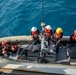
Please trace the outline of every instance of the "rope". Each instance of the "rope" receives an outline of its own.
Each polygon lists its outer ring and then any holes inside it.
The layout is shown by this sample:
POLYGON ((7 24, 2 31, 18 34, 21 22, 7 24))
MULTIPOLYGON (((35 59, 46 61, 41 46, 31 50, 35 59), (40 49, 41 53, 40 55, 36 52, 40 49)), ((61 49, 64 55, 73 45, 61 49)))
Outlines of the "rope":
POLYGON ((17 58, 19 59, 22 55, 26 48, 30 47, 40 38, 38 38, 31 44, 30 45, 30 46, 25 47, 20 54, 21 55, 17 58))
MULTIPOLYGON (((61 44, 61 43, 57 43, 60 45, 64 48, 66 49, 67 47, 61 44)), ((58 41, 56 40, 51 37, 51 41, 52 40, 56 42, 58 41)))
POLYGON ((42 0, 42 22, 44 22, 44 0, 42 0))

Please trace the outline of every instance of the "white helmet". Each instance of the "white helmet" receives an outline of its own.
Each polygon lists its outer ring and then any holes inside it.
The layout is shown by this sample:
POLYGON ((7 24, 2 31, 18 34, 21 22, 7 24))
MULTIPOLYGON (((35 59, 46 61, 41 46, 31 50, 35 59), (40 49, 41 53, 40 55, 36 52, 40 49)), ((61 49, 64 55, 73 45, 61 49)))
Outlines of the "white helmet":
POLYGON ((34 32, 38 30, 37 29, 36 27, 32 27, 31 30, 32 31, 34 32))
POLYGON ((45 28, 49 30, 51 30, 53 28, 49 25, 48 24, 45 28))

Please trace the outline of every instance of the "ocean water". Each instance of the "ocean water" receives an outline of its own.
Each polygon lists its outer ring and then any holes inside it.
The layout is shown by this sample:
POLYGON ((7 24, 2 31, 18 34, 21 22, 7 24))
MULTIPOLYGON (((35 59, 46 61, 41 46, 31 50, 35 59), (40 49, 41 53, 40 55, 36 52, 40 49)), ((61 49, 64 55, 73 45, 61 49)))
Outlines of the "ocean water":
MULTIPOLYGON (((32 26, 33 26, 37 27, 41 32, 41 27, 40 25, 42 21, 42 0, 0 0, 0 37, 16 36, 26 35, 30 35, 30 31, 32 26)), ((51 25, 53 30, 53 31, 58 27, 62 27, 63 29, 64 35, 68 35, 67 36, 71 35, 76 28, 76 0, 43 0, 44 5, 43 7, 44 21, 46 25, 51 25)))

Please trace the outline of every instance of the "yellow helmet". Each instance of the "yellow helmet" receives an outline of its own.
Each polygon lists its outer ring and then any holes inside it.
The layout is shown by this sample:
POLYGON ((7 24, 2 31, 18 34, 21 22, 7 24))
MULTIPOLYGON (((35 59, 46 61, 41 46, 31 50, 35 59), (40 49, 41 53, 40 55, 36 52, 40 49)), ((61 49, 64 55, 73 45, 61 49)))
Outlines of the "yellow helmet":
POLYGON ((59 34, 61 34, 63 32, 62 27, 61 29, 60 27, 56 29, 56 33, 59 34))

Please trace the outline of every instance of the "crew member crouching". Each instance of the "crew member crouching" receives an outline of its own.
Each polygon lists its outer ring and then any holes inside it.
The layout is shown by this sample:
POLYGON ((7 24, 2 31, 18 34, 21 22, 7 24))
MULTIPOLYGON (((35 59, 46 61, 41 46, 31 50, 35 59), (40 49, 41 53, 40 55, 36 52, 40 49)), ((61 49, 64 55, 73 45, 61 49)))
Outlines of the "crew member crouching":
POLYGON ((18 49, 18 45, 12 45, 11 49, 13 53, 16 53, 18 49))
POLYGON ((31 30, 31 37, 33 41, 34 43, 35 41, 34 45, 40 44, 39 36, 40 32, 39 31, 36 27, 32 27, 31 30))
POLYGON ((5 39, 2 43, 2 54, 8 57, 9 56, 9 52, 11 52, 11 47, 8 41, 6 40, 5 39))
POLYGON ((11 55, 9 54, 14 52, 15 54, 18 49, 18 46, 14 45, 13 46, 6 40, 5 39, 2 43, 2 54, 8 57, 8 56, 11 55))
POLYGON ((53 38, 55 39, 56 45, 57 49, 56 47, 56 52, 58 52, 59 48, 59 42, 60 42, 63 35, 63 31, 61 27, 59 27, 54 31, 53 38))

